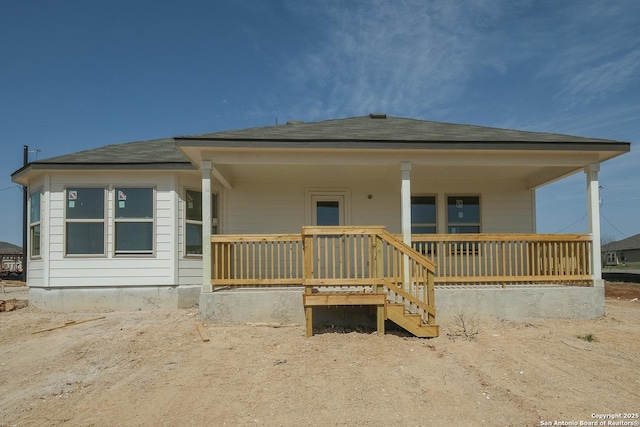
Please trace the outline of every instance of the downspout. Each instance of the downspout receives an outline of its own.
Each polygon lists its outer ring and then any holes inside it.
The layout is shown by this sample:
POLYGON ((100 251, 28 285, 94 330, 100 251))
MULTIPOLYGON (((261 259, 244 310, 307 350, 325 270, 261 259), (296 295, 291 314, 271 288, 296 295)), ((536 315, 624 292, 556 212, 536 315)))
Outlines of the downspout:
MULTIPOLYGON (((23 185, 23 211, 22 250, 22 281, 26 283, 27 282, 28 258, 29 260, 28 251, 28 226, 27 222, 28 218, 28 187, 23 185)), ((28 163, 28 154, 29 150, 27 145, 23 145, 23 166, 26 166, 28 163)))

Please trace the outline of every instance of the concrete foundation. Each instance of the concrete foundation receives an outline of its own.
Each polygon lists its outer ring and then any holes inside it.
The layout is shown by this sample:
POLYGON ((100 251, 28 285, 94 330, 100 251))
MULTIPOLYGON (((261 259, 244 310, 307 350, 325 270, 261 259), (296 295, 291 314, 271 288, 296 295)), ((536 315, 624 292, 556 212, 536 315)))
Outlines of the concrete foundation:
MULTIPOLYGON (((593 319, 604 315, 604 287, 582 287, 541 285, 543 286, 517 286, 505 288, 497 287, 436 288, 436 322, 441 325, 451 321, 456 316, 461 313, 479 318, 490 318, 511 321, 520 321, 544 318, 570 318, 593 319)), ((305 318, 302 303, 302 288, 283 289, 253 289, 223 290, 199 295, 201 318, 218 322, 271 322, 304 324, 305 318)), ((363 325, 375 328, 375 310, 370 307, 347 307, 322 307, 314 308, 314 325, 334 325, 349 326, 363 325)))
POLYGON ((201 286, 145 286, 143 287, 120 287, 116 288, 94 287, 73 288, 69 287, 44 288, 30 287, 29 292, 29 304, 42 310, 60 312, 89 311, 93 312, 110 311, 131 311, 161 309, 168 309, 189 308, 197 305, 201 286))
MULTIPOLYGON (((201 286, 156 286, 109 288, 98 287, 86 288, 29 288, 30 305, 44 310, 59 312, 86 311, 126 311, 191 308, 199 304, 201 318, 218 322, 268 322, 305 324, 305 319, 302 298, 303 288, 274 288, 221 290, 209 293, 201 293, 201 286)), ((441 325, 451 321, 457 314, 511 321, 520 321, 543 318, 570 318, 593 319, 604 315, 604 287, 544 286, 482 287, 437 287, 435 291, 436 301, 436 322, 441 325)), ((314 325, 356 326, 360 325, 375 328, 375 307, 318 307, 314 309, 314 325)))
POLYGON ((221 290, 209 293, 201 293, 200 298, 200 308, 201 318, 218 322, 262 322, 295 323, 305 324, 304 308, 302 302, 303 288, 281 288, 251 289, 241 288, 229 290, 221 290))
POLYGON ((604 287, 552 286, 548 285, 534 286, 521 286, 506 287, 494 287, 454 288, 436 288, 435 292, 436 304, 436 323, 443 324, 449 322, 455 316, 462 313, 466 315, 510 321, 520 321, 544 318, 569 318, 592 319, 603 316, 605 312, 604 287))

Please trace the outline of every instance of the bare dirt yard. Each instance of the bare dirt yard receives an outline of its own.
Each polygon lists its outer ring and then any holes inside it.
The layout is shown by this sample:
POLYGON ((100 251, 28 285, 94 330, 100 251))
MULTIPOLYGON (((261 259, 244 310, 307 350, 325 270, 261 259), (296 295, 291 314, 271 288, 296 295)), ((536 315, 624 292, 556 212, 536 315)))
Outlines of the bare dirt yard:
POLYGON ((470 338, 452 336, 458 325, 442 325, 442 335, 435 339, 419 339, 393 332, 381 337, 368 332, 336 332, 327 329, 307 339, 302 325, 281 327, 203 323, 210 342, 203 342, 197 328, 198 310, 139 312, 82 313, 46 313, 30 307, 0 313, 0 426, 389 426, 511 426, 576 425, 604 421, 606 425, 638 425, 640 409, 640 302, 636 300, 640 286, 622 285, 623 293, 607 290, 606 316, 595 320, 536 320, 520 323, 483 320, 476 323, 480 331, 470 338), (630 417, 616 420, 598 418, 609 414, 630 417), (65 325, 48 332, 34 332, 65 325), (611 424, 622 420, 631 424, 611 424))

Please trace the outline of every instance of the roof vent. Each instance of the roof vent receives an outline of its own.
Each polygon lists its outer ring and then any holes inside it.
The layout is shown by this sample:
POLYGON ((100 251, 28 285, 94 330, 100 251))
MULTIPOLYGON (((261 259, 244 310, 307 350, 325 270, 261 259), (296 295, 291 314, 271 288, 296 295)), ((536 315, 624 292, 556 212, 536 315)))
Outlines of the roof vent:
POLYGON ((386 113, 371 113, 369 114, 370 118, 375 119, 386 119, 386 113))

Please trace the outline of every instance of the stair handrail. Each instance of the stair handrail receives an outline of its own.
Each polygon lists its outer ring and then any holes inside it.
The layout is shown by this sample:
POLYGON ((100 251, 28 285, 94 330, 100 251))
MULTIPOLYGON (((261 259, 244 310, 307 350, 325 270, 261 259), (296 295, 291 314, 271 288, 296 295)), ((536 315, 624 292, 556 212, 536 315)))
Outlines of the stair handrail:
MULTIPOLYGON (((314 237, 347 234, 358 234, 371 236, 375 241, 379 240, 384 242, 398 251, 400 255, 405 256, 412 260, 425 269, 426 275, 426 280, 424 284, 427 290, 427 300, 425 301, 392 282, 389 277, 384 277, 384 273, 375 273, 371 277, 382 278, 385 287, 402 298, 412 306, 422 309, 426 315, 426 322, 432 324, 435 320, 434 287, 434 280, 436 264, 424 255, 405 243, 394 235, 388 232, 384 226, 305 226, 301 232, 303 241, 314 237)), ((309 247, 310 251, 305 254, 305 277, 310 280, 313 275, 311 266, 307 264, 313 263, 311 253, 313 249, 309 247)), ((372 266, 373 271, 380 272, 384 270, 381 266, 372 266)), ((306 292, 312 292, 307 287, 306 292)), ((373 289, 378 289, 376 284, 373 289)))
POLYGON ((427 288, 428 301, 424 301, 408 292, 404 288, 393 283, 385 277, 385 285, 388 289, 392 290, 410 303, 424 310, 427 315, 426 322, 431 324, 435 322, 434 283, 436 264, 426 257, 383 228, 377 233, 377 237, 389 244, 406 256, 417 262, 420 265, 425 268, 427 275, 427 281, 425 285, 427 288))

